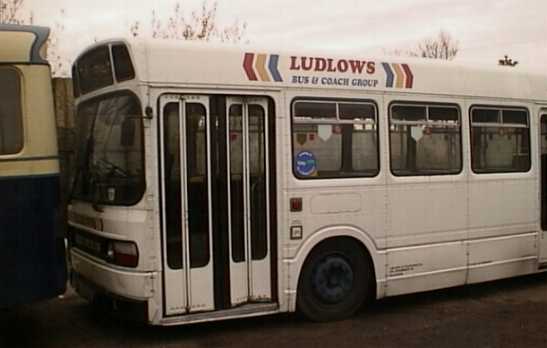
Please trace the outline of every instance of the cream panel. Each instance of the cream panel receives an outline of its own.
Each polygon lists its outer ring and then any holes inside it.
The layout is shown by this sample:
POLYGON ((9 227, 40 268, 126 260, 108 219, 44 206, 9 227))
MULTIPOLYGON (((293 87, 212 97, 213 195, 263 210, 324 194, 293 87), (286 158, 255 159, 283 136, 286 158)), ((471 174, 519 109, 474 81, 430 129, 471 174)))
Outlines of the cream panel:
POLYGON ((48 159, 46 160, 22 161, 0 161, 0 176, 3 177, 23 176, 34 175, 41 175, 58 174, 60 170, 59 168, 59 164, 57 159, 48 159))
POLYGON ((0 172, 5 176, 30 175, 39 175, 59 172, 59 166, 55 159, 58 155, 55 114, 53 104, 50 70, 48 66, 40 65, 23 65, 14 67, 20 72, 21 77, 23 128, 24 143, 23 148, 18 154, 0 156, 0 172))
POLYGON ((27 32, 0 31, 0 42, 1 46, 0 53, 0 63, 11 62, 28 62, 30 59, 31 48, 35 40, 35 36, 33 33, 27 32))
POLYGON ((23 85, 24 91, 25 137, 25 147, 22 154, 24 156, 38 156, 57 155, 58 150, 57 144, 55 114, 51 83, 51 79, 49 67, 45 66, 18 66, 24 77, 23 85))
POLYGON ((59 173, 58 154, 55 117, 52 92, 50 71, 48 66, 38 65, 23 65, 14 67, 20 71, 22 78, 22 104, 24 144, 22 151, 17 154, 0 157, 0 173, 4 176, 43 175, 59 173))

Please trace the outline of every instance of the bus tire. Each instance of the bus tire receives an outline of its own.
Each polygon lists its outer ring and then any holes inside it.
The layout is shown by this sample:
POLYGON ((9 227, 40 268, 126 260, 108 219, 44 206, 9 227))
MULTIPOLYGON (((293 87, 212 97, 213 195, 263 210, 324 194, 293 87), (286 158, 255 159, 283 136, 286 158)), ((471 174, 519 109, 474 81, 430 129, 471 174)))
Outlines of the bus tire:
POLYGON ((373 277, 369 260, 363 248, 355 241, 349 238, 336 238, 322 242, 314 248, 304 263, 299 280, 297 294, 297 310, 310 320, 320 322, 340 320, 350 317, 362 307, 370 291, 373 277))

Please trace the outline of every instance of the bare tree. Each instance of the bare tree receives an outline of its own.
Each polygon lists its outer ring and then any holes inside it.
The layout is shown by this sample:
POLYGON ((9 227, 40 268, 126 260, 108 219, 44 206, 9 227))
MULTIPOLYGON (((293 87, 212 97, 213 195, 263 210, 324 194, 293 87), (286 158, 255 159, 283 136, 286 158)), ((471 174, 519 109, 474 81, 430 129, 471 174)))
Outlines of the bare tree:
MULTIPOLYGON (((65 28, 62 23, 66 14, 64 10, 60 10, 60 14, 61 20, 56 21, 54 26, 51 30, 51 33, 47 43, 47 58, 50 63, 53 76, 65 75, 69 74, 66 70, 69 65, 66 58, 59 53, 59 33, 63 32, 65 28)), ((26 0, 0 0, 0 23, 3 24, 30 25, 34 24, 34 20, 33 13, 24 13, 23 6, 26 0)))
POLYGON ((437 59, 452 60, 456 56, 459 51, 459 42, 453 39, 451 35, 442 30, 433 38, 427 38, 418 43, 417 47, 409 51, 409 56, 437 59))
POLYGON ((453 39, 451 35, 445 31, 441 30, 436 37, 426 38, 417 43, 415 48, 407 50, 400 49, 384 50, 385 54, 389 55, 418 57, 436 59, 451 60, 455 58, 459 51, 459 42, 453 39))
POLYGON ((33 23, 33 14, 31 13, 27 16, 23 14, 22 7, 24 3, 24 0, 2 0, 0 3, 0 24, 17 24, 21 25, 33 23))
POLYGON ((136 37, 139 36, 140 32, 140 22, 138 21, 134 21, 130 26, 129 30, 132 37, 136 37))
MULTIPOLYGON (((230 25, 224 26, 219 25, 217 17, 218 4, 216 1, 211 4, 206 0, 204 0, 199 11, 192 11, 190 15, 186 15, 181 2, 176 3, 170 16, 166 19, 160 18, 155 10, 152 10, 151 29, 153 38, 185 40, 216 41, 237 43, 243 40, 247 26, 246 22, 240 22, 237 20, 230 25)), ((130 34, 134 37, 140 36, 141 23, 137 21, 130 25, 130 34)))
POLYGON ((66 13, 62 8, 60 11, 60 20, 56 21, 54 27, 52 28, 50 37, 47 44, 47 58, 50 63, 52 75, 55 77, 61 76, 65 76, 69 75, 68 69, 70 65, 66 57, 60 53, 60 42, 59 38, 61 33, 64 32, 65 28, 64 24, 63 24, 66 13))
POLYGON ((501 66, 514 67, 519 64, 519 62, 515 60, 515 61, 507 55, 505 55, 503 59, 499 59, 497 64, 501 66))

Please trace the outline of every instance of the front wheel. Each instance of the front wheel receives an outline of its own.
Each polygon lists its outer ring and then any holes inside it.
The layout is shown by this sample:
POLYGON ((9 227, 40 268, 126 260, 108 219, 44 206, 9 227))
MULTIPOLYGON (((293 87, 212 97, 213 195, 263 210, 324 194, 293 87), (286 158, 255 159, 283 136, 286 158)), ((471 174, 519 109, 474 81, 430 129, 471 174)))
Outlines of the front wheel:
POLYGON ((297 297, 297 310, 313 321, 328 321, 344 319, 354 314, 363 304, 369 292, 372 276, 368 260, 362 248, 355 242, 348 239, 342 238, 324 242, 317 246, 311 253, 305 261, 299 281, 297 297))

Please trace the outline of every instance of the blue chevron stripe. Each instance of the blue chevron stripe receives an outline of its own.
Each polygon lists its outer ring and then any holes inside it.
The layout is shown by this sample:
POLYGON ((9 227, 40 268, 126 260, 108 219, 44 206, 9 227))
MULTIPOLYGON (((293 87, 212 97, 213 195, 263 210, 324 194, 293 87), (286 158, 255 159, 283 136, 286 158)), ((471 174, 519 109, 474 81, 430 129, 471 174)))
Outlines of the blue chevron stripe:
POLYGON ((270 55, 270 58, 268 67, 271 74, 275 82, 281 82, 283 81, 281 76, 278 70, 278 65, 279 55, 270 55))
POLYGON ((383 66, 387 76, 386 87, 392 88, 394 83, 394 74, 389 64, 387 63, 382 63, 383 66))

